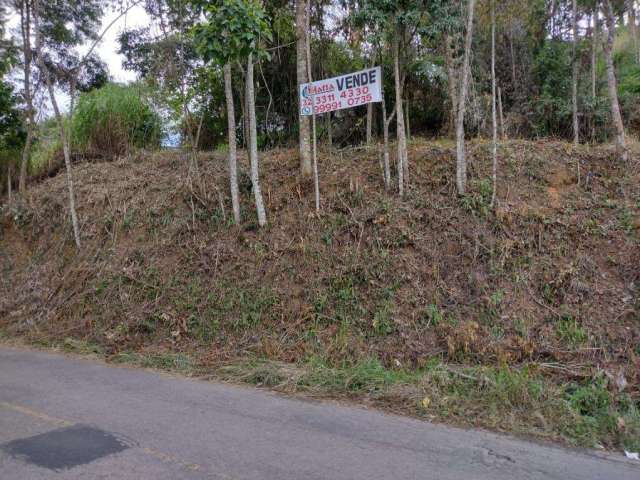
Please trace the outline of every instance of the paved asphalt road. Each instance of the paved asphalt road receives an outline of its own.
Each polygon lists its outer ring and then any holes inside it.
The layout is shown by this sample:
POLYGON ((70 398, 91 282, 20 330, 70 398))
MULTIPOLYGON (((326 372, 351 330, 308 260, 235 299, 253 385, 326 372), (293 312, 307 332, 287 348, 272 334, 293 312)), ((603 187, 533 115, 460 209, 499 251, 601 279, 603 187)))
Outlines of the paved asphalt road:
POLYGON ((112 367, 98 362, 36 352, 0 347, 0 480, 65 479, 95 479, 176 480, 180 479, 341 480, 413 479, 456 480, 544 479, 617 480, 640 480, 640 463, 613 456, 545 446, 484 432, 456 429, 357 408, 287 399, 262 391, 174 377, 141 370, 112 367))

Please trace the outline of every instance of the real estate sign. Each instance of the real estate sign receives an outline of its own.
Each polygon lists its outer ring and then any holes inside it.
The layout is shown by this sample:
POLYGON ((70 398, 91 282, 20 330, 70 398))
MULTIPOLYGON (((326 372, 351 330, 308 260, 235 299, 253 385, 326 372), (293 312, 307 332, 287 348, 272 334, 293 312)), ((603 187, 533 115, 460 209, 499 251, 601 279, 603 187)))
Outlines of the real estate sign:
POLYGON ((299 85, 300 109, 300 114, 304 116, 315 114, 320 114, 343 109, 351 108, 370 103, 382 101, 382 76, 381 67, 376 67, 307 84, 299 85))

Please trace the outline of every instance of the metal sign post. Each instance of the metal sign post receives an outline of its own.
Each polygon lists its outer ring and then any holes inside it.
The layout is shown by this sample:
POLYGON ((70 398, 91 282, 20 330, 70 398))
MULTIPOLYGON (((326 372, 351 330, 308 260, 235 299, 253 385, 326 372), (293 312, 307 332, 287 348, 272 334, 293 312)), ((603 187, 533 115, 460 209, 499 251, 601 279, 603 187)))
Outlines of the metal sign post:
MULTIPOLYGON (((313 144, 313 162, 316 211, 320 211, 320 199, 317 160, 316 140, 316 115, 360 106, 376 102, 382 102, 382 72, 381 67, 374 67, 368 69, 340 76, 299 85, 299 102, 301 116, 312 116, 313 144)), ((307 67, 309 77, 311 81, 311 67, 308 55, 307 67)))

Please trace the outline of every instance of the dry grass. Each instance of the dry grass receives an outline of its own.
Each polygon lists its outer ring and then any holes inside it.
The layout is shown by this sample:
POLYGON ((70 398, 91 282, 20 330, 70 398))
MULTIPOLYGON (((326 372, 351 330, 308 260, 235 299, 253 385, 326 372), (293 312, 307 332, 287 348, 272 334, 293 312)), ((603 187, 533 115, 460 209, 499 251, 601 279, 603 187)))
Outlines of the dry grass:
MULTIPOLYGON (((83 341, 113 358, 131 355, 154 359, 188 354, 197 370, 224 372, 220 366, 243 367, 229 377, 292 390, 322 385, 322 392, 353 391, 350 382, 330 383, 374 360, 374 379, 407 372, 404 381, 383 380, 381 390, 390 405, 414 407, 425 391, 433 391, 437 418, 461 418, 470 414, 486 427, 536 430, 534 418, 519 413, 528 400, 523 396, 492 393, 500 384, 500 371, 528 372, 518 392, 539 380, 552 393, 535 398, 535 405, 555 405, 555 412, 563 412, 565 386, 574 384, 580 389, 600 378, 624 378, 627 384, 621 394, 612 379, 606 386, 617 409, 623 396, 636 406, 640 395, 639 270, 640 187, 637 155, 630 166, 620 165, 609 147, 575 148, 560 142, 506 142, 501 148, 499 204, 495 211, 489 210, 489 145, 478 140, 468 146, 472 157, 470 192, 464 199, 455 196, 453 146, 447 142, 417 142, 410 147, 411 188, 405 200, 382 190, 378 153, 374 149, 320 155, 322 215, 314 215, 312 184, 298 180, 295 151, 279 149, 262 156, 262 183, 270 224, 266 230, 257 230, 247 175, 242 175, 243 228, 230 226, 224 154, 203 155, 199 161, 200 181, 188 182, 188 158, 178 152, 146 153, 109 163, 77 165, 75 172, 85 250, 76 254, 66 216, 64 178, 60 175, 33 188, 27 203, 4 208, 0 246, 0 326, 6 334, 40 342, 83 341), (259 359, 279 368, 257 373, 246 365, 247 359, 259 359), (484 399, 481 411, 450 399, 484 399), (454 367, 424 375, 435 360, 454 367), (502 420, 496 413, 503 407, 511 410, 502 420), (441 398, 454 403, 442 408, 441 398)), ((568 416, 537 413, 540 430, 563 436, 568 416)), ((594 438, 614 444, 611 433, 594 435, 566 434, 571 438, 594 438)))

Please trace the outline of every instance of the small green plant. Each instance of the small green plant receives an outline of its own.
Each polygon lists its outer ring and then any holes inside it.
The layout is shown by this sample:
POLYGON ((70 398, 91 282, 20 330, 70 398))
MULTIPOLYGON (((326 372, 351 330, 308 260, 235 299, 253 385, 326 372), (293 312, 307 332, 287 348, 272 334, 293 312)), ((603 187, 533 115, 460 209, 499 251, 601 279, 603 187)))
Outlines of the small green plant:
POLYGON ((254 328, 261 324, 265 316, 268 316, 271 312, 272 308, 278 304, 278 297, 270 290, 265 288, 254 290, 239 290, 234 298, 234 302, 239 311, 238 315, 234 321, 234 328, 241 330, 246 330, 254 328))
POLYGON ((440 311, 436 304, 429 304, 423 313, 423 318, 427 326, 437 326, 441 324, 444 319, 444 315, 440 311))
POLYGON ((490 181, 485 179, 477 182, 477 190, 470 193, 461 198, 463 208, 467 210, 475 216, 484 217, 488 216, 492 193, 492 186, 490 181))
POLYGON ((388 335, 394 332, 396 328, 392 315, 394 304, 392 300, 387 300, 380 304, 375 313, 372 324, 374 331, 377 335, 388 335))
POLYGON ((618 222, 620 229, 624 231, 626 234, 630 234, 634 231, 633 219, 632 215, 629 209, 623 207, 618 215, 618 222))
POLYGON ((606 384, 603 377, 601 377, 582 385, 576 384, 570 384, 566 389, 566 393, 567 399, 574 410, 583 416, 594 418, 606 414, 612 403, 611 395, 606 389, 606 384))
POLYGON ((588 339, 588 332, 578 323, 576 319, 570 316, 566 316, 562 318, 557 326, 556 331, 557 335, 561 341, 568 344, 574 348, 584 344, 588 339))
POLYGON ((122 223, 123 229, 128 230, 133 226, 135 217, 135 212, 131 211, 127 211, 125 215, 124 214, 122 223))

